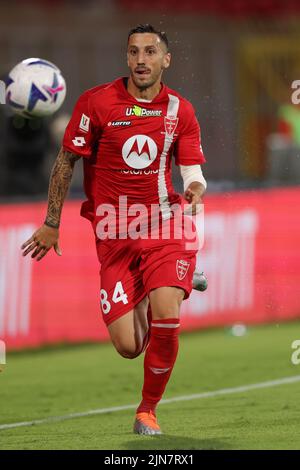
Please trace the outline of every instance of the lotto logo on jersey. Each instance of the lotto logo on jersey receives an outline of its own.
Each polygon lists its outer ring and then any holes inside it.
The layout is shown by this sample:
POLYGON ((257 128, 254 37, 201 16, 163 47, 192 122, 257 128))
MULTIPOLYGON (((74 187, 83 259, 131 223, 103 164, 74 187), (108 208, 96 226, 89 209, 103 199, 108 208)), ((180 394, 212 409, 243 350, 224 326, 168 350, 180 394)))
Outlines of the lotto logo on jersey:
POLYGON ((76 146, 84 146, 86 143, 85 138, 80 136, 81 137, 75 137, 72 141, 75 147, 76 146))
POLYGON ((152 117, 157 117, 162 116, 162 110, 160 110, 146 109, 136 105, 134 105, 134 106, 130 108, 126 108, 126 116, 130 116, 147 117, 151 116, 152 117))
POLYGON ((127 127, 131 125, 131 121, 109 121, 107 124, 108 127, 127 127))
POLYGON ((145 135, 136 135, 128 139, 127 139, 123 146, 122 151, 122 156, 126 164, 132 168, 137 169, 142 169, 146 168, 151 165, 156 158, 157 154, 157 148, 156 144, 153 139, 145 135))

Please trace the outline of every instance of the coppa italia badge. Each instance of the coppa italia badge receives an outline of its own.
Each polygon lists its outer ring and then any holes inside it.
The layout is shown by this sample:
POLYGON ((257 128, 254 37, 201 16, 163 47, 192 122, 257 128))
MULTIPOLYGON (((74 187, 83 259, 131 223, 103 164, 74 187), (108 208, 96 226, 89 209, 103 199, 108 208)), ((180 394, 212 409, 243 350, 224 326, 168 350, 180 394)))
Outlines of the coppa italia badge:
POLYGON ((176 268, 177 276, 179 280, 183 280, 185 277, 188 271, 190 264, 190 263, 184 260, 177 260, 176 263, 176 268))
POLYGON ((88 132, 89 130, 90 118, 84 114, 82 114, 79 126, 79 129, 85 132, 88 132))
POLYGON ((179 119, 173 116, 165 116, 164 119, 165 130, 167 135, 171 137, 174 133, 178 124, 178 121, 179 119))

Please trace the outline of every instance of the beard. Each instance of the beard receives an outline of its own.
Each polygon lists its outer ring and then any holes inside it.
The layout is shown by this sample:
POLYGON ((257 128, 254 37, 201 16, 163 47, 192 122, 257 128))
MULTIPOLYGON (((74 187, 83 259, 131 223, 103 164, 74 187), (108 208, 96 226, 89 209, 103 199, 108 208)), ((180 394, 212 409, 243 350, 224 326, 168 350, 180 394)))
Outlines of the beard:
POLYGON ((140 91, 143 91, 152 86, 160 79, 161 74, 159 73, 160 74, 155 74, 155 76, 151 75, 147 81, 142 80, 140 81, 136 76, 132 74, 131 77, 134 84, 140 91))

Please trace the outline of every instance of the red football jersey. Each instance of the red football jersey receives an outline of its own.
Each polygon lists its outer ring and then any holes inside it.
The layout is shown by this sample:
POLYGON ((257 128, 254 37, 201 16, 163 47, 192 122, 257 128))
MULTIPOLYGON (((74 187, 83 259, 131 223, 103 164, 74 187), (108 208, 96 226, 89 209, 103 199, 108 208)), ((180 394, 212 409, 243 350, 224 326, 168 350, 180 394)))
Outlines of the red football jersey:
POLYGON ((63 149, 84 157, 84 186, 88 200, 82 206, 81 214, 95 223, 97 207, 101 204, 111 204, 118 210, 119 196, 127 196, 127 205, 142 204, 148 207, 152 204, 159 204, 162 214, 166 214, 173 203, 181 203, 181 196, 174 191, 171 180, 171 159, 174 154, 176 164, 187 165, 201 164, 205 162, 201 147, 200 130, 192 105, 175 91, 162 84, 160 93, 150 102, 136 99, 126 91, 126 78, 121 78, 110 83, 96 87, 85 92, 77 102, 63 139, 63 149))

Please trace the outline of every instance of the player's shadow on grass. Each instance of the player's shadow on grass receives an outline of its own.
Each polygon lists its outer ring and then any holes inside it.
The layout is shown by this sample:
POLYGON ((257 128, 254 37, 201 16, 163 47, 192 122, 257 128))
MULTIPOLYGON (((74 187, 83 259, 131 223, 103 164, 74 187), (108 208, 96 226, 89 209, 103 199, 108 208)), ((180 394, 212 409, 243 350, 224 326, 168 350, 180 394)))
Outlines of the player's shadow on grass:
POLYGON ((231 447, 229 443, 222 442, 216 439, 197 439, 177 436, 167 435, 162 435, 158 436, 139 436, 132 440, 124 442, 124 447, 129 450, 209 450, 226 449, 230 449, 231 447))

